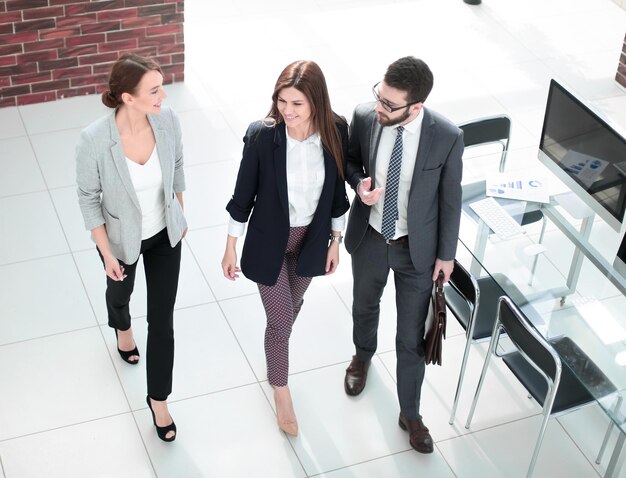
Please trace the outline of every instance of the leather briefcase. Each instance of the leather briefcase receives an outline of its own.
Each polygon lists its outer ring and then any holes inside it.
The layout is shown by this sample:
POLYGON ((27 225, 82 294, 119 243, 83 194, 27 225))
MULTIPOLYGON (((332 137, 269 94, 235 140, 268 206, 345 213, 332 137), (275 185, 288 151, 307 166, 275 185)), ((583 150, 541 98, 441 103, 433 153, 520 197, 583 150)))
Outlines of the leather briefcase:
POLYGON ((429 316, 426 321, 425 350, 425 360, 426 364, 431 364, 441 365, 442 361, 442 343, 446 335, 446 306, 443 285, 444 275, 441 270, 438 277, 433 286, 432 300, 429 309, 429 316))

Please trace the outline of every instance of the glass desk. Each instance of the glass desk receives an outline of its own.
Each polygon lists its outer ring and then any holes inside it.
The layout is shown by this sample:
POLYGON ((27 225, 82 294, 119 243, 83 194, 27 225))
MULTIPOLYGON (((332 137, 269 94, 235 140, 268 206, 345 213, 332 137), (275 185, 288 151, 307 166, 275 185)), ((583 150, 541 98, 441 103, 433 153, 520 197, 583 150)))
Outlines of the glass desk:
MULTIPOLYGON (((548 232, 544 240, 545 251, 537 253, 538 234, 532 234, 533 226, 525 226, 530 232, 501 241, 469 207, 469 203, 485 198, 485 183, 483 181, 463 186, 463 206, 457 259, 467 267, 476 278, 489 274, 525 314, 541 334, 548 339, 566 337, 574 341, 587 357, 560 351, 561 360, 587 389, 620 432, 616 446, 607 466, 606 477, 616 476, 623 464, 626 433, 626 394, 626 280, 613 269, 610 253, 602 250, 601 244, 594 246, 591 231, 595 221, 592 215, 570 224, 555 201, 547 205, 496 199, 514 216, 520 218, 522 213, 540 208, 548 221, 548 232), (593 371, 594 363, 616 388, 609 394, 604 382, 593 371)), ((611 230, 603 231, 601 235, 615 234, 608 240, 618 242, 618 234, 611 230)))

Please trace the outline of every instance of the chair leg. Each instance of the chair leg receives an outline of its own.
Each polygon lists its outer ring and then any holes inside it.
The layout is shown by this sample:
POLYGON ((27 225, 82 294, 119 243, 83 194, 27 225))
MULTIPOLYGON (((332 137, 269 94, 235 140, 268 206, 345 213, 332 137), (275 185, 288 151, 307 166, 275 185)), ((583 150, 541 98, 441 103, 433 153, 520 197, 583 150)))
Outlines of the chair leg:
POLYGON ((544 404, 543 418, 539 434, 531 460, 527 473, 527 478, 531 478, 535 467, 538 456, 547 427, 550 416, 552 405, 554 400, 553 397, 550 401, 544 404))
MULTIPOLYGON (((539 254, 536 254, 533 259, 530 278, 528 284, 529 286, 532 285, 537 264, 538 260, 539 254)), ((542 219, 542 225, 539 238, 539 244, 542 244, 547 224, 547 220, 545 216, 545 214, 542 219)))
POLYGON ((492 335, 487 353, 475 393, 467 419, 465 426, 466 429, 469 429, 477 403, 480 392, 482 388, 487 371, 489 366, 490 360, 495 351, 500 331, 500 327, 492 335))
POLYGON ((626 439, 626 435, 624 433, 620 433, 619 435, 605 474, 605 478, 616 478, 620 472, 623 465, 624 459, 626 454, 623 449, 625 444, 626 439))
POLYGON ((471 338, 469 335, 469 331, 466 331, 467 336, 466 339, 466 343, 464 352, 460 371, 455 394, 451 415, 449 420, 449 424, 452 425, 454 421, 463 382, 469 354, 471 343, 472 343, 471 338))
MULTIPOLYGON (((614 426, 613 420, 610 420, 600 449, 596 460, 596 464, 600 464, 603 455, 609 440, 612 431, 614 426)), ((620 395, 617 400, 614 409, 614 413, 617 413, 620 409, 624 398, 620 395)))
POLYGON ((614 425, 612 421, 610 421, 609 425, 606 431, 602 444, 595 462, 596 464, 600 464, 602 458, 610 437, 614 425))

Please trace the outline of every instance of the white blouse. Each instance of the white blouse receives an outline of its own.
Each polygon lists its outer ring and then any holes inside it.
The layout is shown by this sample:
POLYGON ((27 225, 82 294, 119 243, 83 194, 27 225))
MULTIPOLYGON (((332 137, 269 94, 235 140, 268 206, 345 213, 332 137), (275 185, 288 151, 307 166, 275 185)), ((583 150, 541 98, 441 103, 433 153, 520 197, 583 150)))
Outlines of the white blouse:
MULTIPOLYGON (((323 148, 319 134, 315 133, 303 141, 299 141, 287 135, 287 146, 286 163, 288 198, 290 227, 306 226, 311 223, 320 198, 325 177, 323 148)), ((228 235, 239 237, 243 235, 245 228, 245 223, 236 221, 231 217, 229 221, 228 235)), ((331 229, 335 231, 342 231, 345 226, 345 214, 338 218, 332 218, 331 229)))
POLYGON ((142 240, 152 237, 166 227, 165 218, 165 207, 164 192, 161 167, 157 150, 155 146, 148 160, 145 164, 141 165, 133 161, 126 157, 126 161, 131 178, 140 206, 142 214, 142 240))

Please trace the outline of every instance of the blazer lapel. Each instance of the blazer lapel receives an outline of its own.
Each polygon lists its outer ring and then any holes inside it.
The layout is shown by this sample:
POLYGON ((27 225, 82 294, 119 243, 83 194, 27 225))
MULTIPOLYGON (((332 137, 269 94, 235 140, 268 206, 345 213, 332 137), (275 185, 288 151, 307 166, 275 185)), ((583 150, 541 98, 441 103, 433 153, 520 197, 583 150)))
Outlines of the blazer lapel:
POLYGON ((331 198, 333 195, 333 191, 334 185, 336 181, 336 176, 337 166, 335 160, 331 154, 326 148, 322 146, 323 150, 325 173, 323 187, 322 192, 322 196, 327 195, 331 198))
POLYGON ((122 182, 134 205, 140 210, 140 207, 134 186, 132 182, 126 161, 120 136, 115 121, 115 113, 112 113, 109 119, 110 134, 111 142, 111 153, 117 170, 122 182))
POLYGON ((280 203, 286 216, 289 217, 288 195, 286 167, 286 142, 287 144, 286 137, 285 125, 284 123, 276 124, 274 138, 275 147, 274 154, 274 161, 276 180, 280 203))
POLYGON ((370 132, 369 149, 369 159, 368 157, 369 165, 369 173, 371 180, 372 188, 376 187, 375 179, 376 167, 376 163, 378 148, 383 129, 379 122, 377 121, 375 112, 373 109, 371 117, 372 124, 370 132))
POLYGON ((151 125, 155 138, 157 151, 161 168, 165 200, 167 204, 172 194, 173 176, 173 172, 174 162, 169 160, 172 149, 170 143, 170 136, 163 127, 159 117, 148 115, 148 119, 151 125))
POLYGON ((422 127, 413 175, 411 182, 410 191, 413 191, 415 187, 417 179, 423 169, 423 166, 429 154, 435 132, 435 124, 429 111, 424 107, 422 111, 424 115, 422 122, 422 127))

